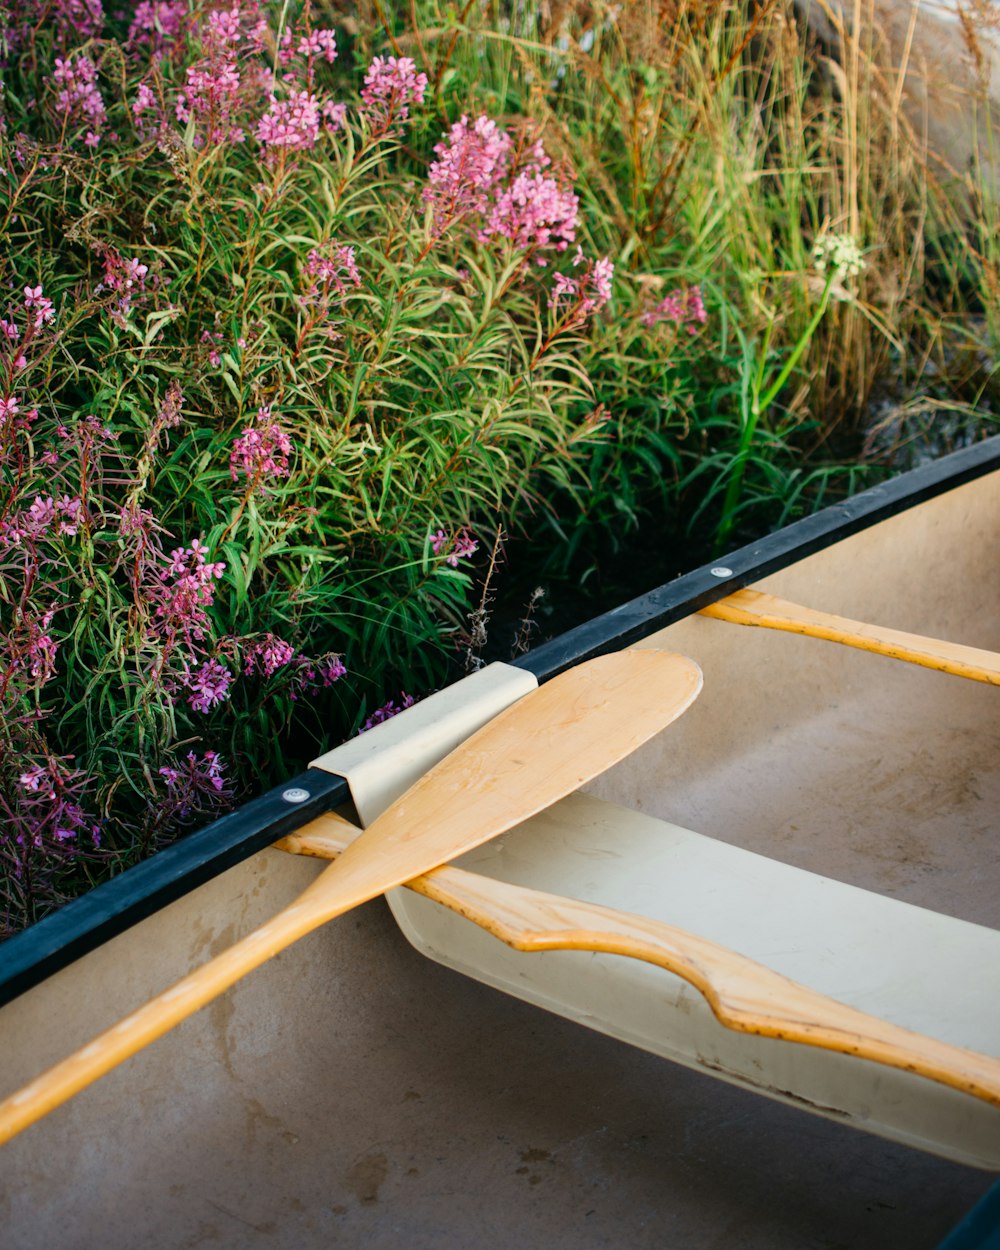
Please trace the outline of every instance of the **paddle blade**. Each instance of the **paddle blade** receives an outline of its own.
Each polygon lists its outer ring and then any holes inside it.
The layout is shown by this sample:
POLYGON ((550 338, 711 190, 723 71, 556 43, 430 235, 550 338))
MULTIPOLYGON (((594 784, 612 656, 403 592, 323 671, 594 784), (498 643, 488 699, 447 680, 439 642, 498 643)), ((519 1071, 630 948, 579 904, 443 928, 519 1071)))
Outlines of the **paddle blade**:
POLYGON ((430 770, 374 822, 317 881, 306 893, 326 896, 340 912, 441 865, 503 833, 572 792, 631 753, 682 714, 696 698, 703 684, 699 665, 682 655, 643 649, 604 655, 563 673, 506 709, 430 770))

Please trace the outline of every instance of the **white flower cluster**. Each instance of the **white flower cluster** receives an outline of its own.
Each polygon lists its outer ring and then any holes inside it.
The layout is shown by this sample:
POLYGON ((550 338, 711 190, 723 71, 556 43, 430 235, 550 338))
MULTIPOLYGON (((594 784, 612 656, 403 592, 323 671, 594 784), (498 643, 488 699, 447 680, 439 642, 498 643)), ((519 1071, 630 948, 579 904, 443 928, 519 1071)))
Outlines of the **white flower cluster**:
POLYGON ((838 277, 849 277, 857 275, 866 267, 859 242, 852 236, 847 234, 831 234, 818 239, 813 248, 812 259, 818 272, 823 274, 830 270, 838 277))

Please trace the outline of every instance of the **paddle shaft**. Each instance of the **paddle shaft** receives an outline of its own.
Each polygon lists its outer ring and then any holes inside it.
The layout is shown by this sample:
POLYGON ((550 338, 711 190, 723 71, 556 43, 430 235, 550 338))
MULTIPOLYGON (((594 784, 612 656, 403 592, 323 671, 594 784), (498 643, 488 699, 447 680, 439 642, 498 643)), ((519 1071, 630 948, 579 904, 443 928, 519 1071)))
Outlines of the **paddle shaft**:
POLYGON ((992 685, 1000 685, 1000 654, 928 637, 868 624, 822 612, 748 588, 736 592, 700 610, 701 615, 739 624, 773 629, 826 640, 992 685))
POLYGON ((4 1142, 225 991, 235 981, 328 920, 495 837, 569 793, 635 749, 682 713, 699 694, 702 679, 699 667, 687 658, 651 650, 636 650, 600 657, 565 673, 518 701, 479 730, 413 785, 292 903, 258 930, 195 971, 0 1104, 0 1143, 4 1142))

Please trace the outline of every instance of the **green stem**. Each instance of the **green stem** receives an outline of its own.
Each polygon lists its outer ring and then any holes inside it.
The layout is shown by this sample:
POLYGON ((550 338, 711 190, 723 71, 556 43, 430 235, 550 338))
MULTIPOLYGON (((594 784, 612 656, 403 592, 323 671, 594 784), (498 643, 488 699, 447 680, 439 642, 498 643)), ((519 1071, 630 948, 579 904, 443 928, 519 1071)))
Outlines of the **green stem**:
POLYGON ((714 551, 717 556, 724 547, 734 526, 736 509, 741 495, 747 462, 759 422, 785 384, 814 334, 827 309, 836 270, 830 269, 817 308, 775 379, 762 397, 759 390, 763 384, 764 365, 770 333, 770 326, 759 365, 753 380, 748 412, 743 422, 739 447, 731 465, 721 519, 715 536, 714 551))

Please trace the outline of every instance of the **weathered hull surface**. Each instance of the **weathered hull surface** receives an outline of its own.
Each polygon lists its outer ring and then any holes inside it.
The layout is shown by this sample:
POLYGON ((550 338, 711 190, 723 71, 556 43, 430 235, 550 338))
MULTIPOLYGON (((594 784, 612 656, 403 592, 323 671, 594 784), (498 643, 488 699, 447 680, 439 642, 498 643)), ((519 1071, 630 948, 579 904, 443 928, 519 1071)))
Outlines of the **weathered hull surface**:
MULTIPOLYGON (((989 1175, 844 1128, 680 1067, 519 1002, 424 960, 406 945, 380 901, 339 920, 282 954, 210 1007, 3 1148, 0 1158, 2 1244, 21 1250, 104 1250, 108 1247, 369 1247, 373 1250, 509 1250, 526 1246, 571 1250, 622 1246, 682 1250, 738 1244, 746 1250, 807 1250, 839 1244, 862 1250, 933 1247, 990 1184, 989 1175)), ((14 1087, 267 916, 312 878, 316 863, 266 851, 6 1007, 2 1018, 5 1082, 14 1087)))
MULTIPOLYGON (((991 1183, 991 1175, 813 1115, 587 1029, 424 959, 408 945, 381 900, 343 917, 284 952, 209 1007, 0 1150, 0 1240, 11 1247, 364 1246, 373 1250, 634 1247, 740 1247, 750 1250, 934 1246, 991 1183)), ((590 788, 599 797, 811 872, 995 929, 1000 927, 1000 886, 996 842, 1000 795, 1000 690, 812 640, 692 616, 645 640, 695 657, 706 672, 701 699, 660 738, 590 788)), ((21 994, 0 1011, 5 1092, 13 1089, 269 917, 319 872, 320 863, 265 849, 21 994)), ((994 473, 809 558, 758 584, 816 608, 1000 650, 1000 491, 994 473)), ((502 857, 484 847, 482 870, 502 857)))
MULTIPOLYGON (((572 799, 461 860, 463 866, 505 880, 656 917, 721 943, 841 1001, 931 1036, 992 1055, 1000 1054, 1000 933, 996 841, 1000 819, 1000 689, 819 640, 694 616, 651 635, 643 644, 688 654, 701 664, 706 680, 699 700, 668 730, 585 789, 616 807, 572 799), (920 907, 974 923, 967 927, 930 917, 920 907)), ((392 895, 392 906, 414 944, 434 958, 593 1027, 850 1124, 987 1168, 1000 1169, 1000 1110, 920 1077, 788 1042, 745 1037, 717 1024, 698 992, 658 969, 607 955, 514 953, 444 910, 408 892, 392 895)), ((981 479, 827 549, 759 584, 771 593, 830 612, 993 649, 1000 644, 1000 578, 983 574, 1000 546, 1000 494, 995 477, 981 479)))

